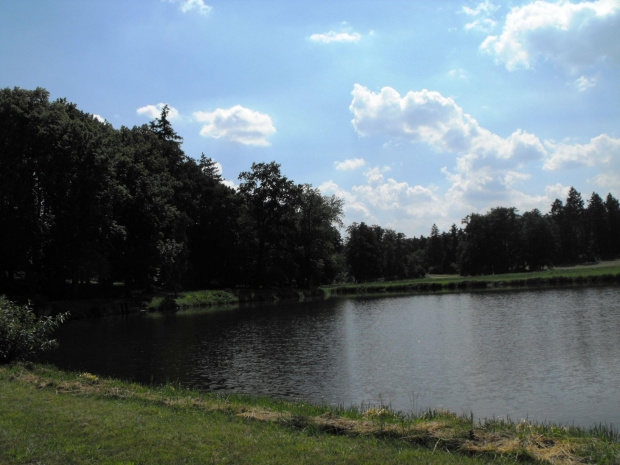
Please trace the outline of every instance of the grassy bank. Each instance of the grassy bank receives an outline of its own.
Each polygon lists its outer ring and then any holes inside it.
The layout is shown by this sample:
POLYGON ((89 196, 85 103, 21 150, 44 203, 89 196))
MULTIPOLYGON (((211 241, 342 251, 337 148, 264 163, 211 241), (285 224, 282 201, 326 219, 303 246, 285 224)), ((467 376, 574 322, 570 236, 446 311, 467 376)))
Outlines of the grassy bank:
POLYGON ((426 463, 430 464, 465 463, 620 463, 620 444, 609 427, 590 430, 494 421, 475 423, 470 419, 443 412, 431 411, 416 416, 397 414, 383 408, 332 408, 310 404, 236 395, 201 394, 174 386, 145 386, 99 378, 88 373, 76 374, 62 372, 50 367, 16 365, 0 367, 0 463, 63 463, 216 463, 426 463))
POLYGON ((216 290, 205 290, 181 292, 174 299, 171 293, 164 293, 154 296, 147 301, 146 308, 150 311, 165 310, 162 305, 167 297, 179 309, 227 305, 245 302, 274 302, 282 300, 295 301, 302 301, 309 298, 326 297, 333 295, 351 295, 371 293, 407 293, 464 292, 486 290, 503 290, 525 288, 547 288, 551 287, 620 284, 620 259, 612 262, 603 262, 593 265, 583 265, 552 269, 536 272, 463 277, 458 275, 436 275, 412 280, 390 281, 356 284, 342 284, 322 287, 318 289, 290 289, 284 288, 216 290))
POLYGON ((456 275, 436 275, 414 280, 337 285, 324 287, 326 293, 344 295, 349 294, 403 292, 415 293, 469 291, 501 289, 538 288, 570 286, 620 284, 620 261, 612 261, 589 266, 585 265, 552 269, 537 272, 504 274, 464 277, 456 275))

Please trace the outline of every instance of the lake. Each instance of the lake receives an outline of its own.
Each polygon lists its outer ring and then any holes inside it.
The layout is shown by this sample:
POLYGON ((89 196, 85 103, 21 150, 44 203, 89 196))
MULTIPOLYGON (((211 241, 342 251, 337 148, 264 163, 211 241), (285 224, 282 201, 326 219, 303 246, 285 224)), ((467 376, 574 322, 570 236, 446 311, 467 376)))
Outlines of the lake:
POLYGON ((481 418, 497 417, 586 426, 602 423, 620 426, 620 287, 353 298, 335 298, 325 301, 179 313, 171 316, 149 315, 107 318, 68 322, 57 334, 61 347, 48 358, 62 368, 145 382, 175 381, 192 388, 265 395, 335 404, 390 404, 393 409, 416 412, 429 408, 443 408, 481 418))

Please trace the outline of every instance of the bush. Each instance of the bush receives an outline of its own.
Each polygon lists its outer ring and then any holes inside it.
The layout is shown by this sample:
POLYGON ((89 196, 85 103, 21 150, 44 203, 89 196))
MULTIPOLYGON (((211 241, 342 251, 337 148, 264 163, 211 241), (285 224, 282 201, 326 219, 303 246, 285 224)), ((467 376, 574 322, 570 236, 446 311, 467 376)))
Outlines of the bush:
POLYGON ((21 305, 7 300, 4 296, 0 296, 0 364, 5 364, 14 361, 24 361, 34 359, 38 354, 56 347, 57 342, 49 337, 58 326, 65 321, 69 314, 65 313, 52 317, 46 317, 38 318, 29 304, 21 305))

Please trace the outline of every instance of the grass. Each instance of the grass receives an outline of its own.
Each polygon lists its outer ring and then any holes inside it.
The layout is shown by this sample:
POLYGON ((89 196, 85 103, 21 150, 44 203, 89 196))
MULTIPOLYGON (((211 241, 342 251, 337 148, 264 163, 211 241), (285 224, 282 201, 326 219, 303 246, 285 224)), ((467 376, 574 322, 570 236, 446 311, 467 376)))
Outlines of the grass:
MULTIPOLYGON (((238 303, 239 299, 233 294, 227 291, 219 290, 201 290, 197 291, 180 292, 175 300, 176 304, 181 308, 212 306, 224 305, 238 303)), ((166 296, 161 295, 152 298, 147 305, 147 309, 152 310, 157 310, 166 296)))
POLYGON ((506 289, 528 287, 551 287, 569 285, 584 285, 613 284, 620 283, 620 262, 616 260, 611 262, 602 262, 594 266, 583 265, 572 267, 566 267, 535 272, 502 274, 464 277, 456 275, 434 275, 419 279, 396 281, 355 284, 348 284, 323 287, 327 294, 351 294, 379 292, 446 292, 494 289, 506 289))
POLYGON ((49 366, 29 365, 0 366, 0 463, 14 464, 29 463, 98 463, 121 464, 154 463, 307 463, 386 463, 470 464, 487 463, 620 463, 620 447, 616 431, 608 427, 588 430, 502 421, 473 422, 473 418, 432 410, 416 415, 394 412, 385 407, 332 407, 301 402, 288 402, 270 398, 194 392, 174 385, 147 386, 100 378, 88 373, 66 373, 49 366))

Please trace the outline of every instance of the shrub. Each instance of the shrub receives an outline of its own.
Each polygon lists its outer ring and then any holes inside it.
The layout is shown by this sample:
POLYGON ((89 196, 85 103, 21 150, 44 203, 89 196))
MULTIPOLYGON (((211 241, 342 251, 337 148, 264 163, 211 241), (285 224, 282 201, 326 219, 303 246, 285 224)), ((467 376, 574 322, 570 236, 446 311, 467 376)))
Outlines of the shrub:
POLYGON ((34 359, 38 354, 56 347, 57 341, 50 338, 51 333, 68 318, 68 313, 61 314, 54 317, 44 317, 38 318, 29 304, 21 305, 7 300, 4 296, 0 296, 0 364, 5 364, 14 361, 24 361, 34 359))

